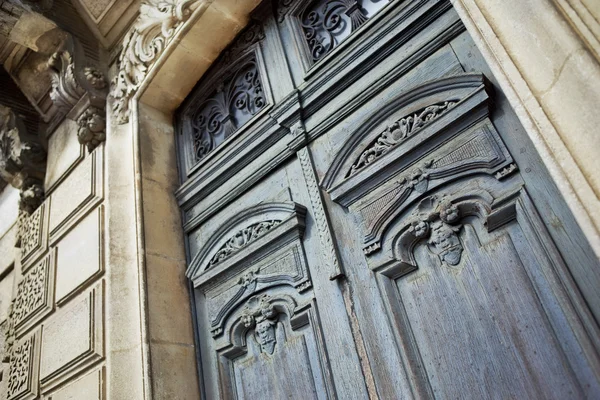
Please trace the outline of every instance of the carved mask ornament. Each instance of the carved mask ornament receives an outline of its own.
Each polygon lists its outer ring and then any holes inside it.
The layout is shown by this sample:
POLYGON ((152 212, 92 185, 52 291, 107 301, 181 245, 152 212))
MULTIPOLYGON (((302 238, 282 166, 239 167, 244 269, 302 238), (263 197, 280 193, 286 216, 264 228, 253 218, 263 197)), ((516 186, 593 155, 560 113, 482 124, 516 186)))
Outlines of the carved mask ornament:
POLYGON ((278 313, 271 303, 272 300, 270 296, 265 294, 265 295, 253 297, 249 300, 245 310, 241 317, 241 320, 245 327, 250 328, 254 327, 254 331, 255 337, 263 352, 273 354, 276 343, 276 337, 275 333, 276 329, 278 313))
POLYGON ((461 214, 457 206, 446 200, 439 202, 433 197, 424 200, 419 204, 418 219, 412 222, 408 228, 408 232, 418 239, 426 239, 429 249, 440 258, 441 263, 451 266, 455 266, 459 264, 462 256, 463 248, 458 235, 462 226, 460 223, 461 214))

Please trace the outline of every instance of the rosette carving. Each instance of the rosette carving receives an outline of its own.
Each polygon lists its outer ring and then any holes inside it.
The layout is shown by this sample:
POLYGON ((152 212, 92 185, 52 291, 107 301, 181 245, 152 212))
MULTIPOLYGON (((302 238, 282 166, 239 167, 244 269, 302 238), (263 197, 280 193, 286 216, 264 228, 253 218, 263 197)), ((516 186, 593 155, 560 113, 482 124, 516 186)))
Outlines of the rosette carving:
POLYGON ((147 0, 141 5, 140 15, 124 39, 124 45, 118 61, 119 72, 112 83, 113 87, 111 95, 114 100, 113 110, 120 124, 127 123, 129 116, 129 102, 138 89, 153 64, 173 38, 181 25, 186 21, 201 2, 197 0, 147 0))

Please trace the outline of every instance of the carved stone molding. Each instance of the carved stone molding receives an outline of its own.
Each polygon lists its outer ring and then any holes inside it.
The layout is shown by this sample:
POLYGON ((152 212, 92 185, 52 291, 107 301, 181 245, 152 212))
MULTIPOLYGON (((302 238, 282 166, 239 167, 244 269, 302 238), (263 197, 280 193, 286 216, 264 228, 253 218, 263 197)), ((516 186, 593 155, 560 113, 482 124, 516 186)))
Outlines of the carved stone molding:
POLYGON ((44 196, 42 182, 45 172, 46 152, 35 136, 28 134, 23 124, 11 109, 0 105, 0 177, 16 188, 21 190, 21 197, 20 208, 28 213, 32 212, 42 203, 44 196))
POLYGON ((140 86, 151 67, 174 37, 178 29, 190 16, 195 9, 201 4, 201 0, 147 0, 141 5, 140 15, 123 41, 123 49, 118 60, 118 73, 112 83, 112 91, 111 95, 114 99, 113 111, 119 124, 127 123, 129 119, 129 102, 140 86))
POLYGON ((77 42, 71 40, 66 49, 53 53, 48 62, 48 67, 51 75, 52 87, 49 95, 57 112, 50 124, 49 130, 53 130, 65 116, 75 121, 79 124, 78 138, 81 143, 86 145, 90 151, 105 139, 105 123, 104 111, 107 92, 107 83, 103 74, 94 67, 88 65, 84 66, 87 62, 77 42))

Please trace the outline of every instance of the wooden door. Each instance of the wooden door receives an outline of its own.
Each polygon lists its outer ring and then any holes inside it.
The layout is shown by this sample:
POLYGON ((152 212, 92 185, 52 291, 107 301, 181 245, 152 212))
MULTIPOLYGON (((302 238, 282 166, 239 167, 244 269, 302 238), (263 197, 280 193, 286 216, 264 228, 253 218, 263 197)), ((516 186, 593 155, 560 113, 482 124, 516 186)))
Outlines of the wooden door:
POLYGON ((590 288, 599 283, 598 262, 544 168, 543 164, 449 1, 435 0, 323 0, 307 2, 284 0, 261 4, 252 23, 217 60, 178 114, 181 186, 177 194, 182 210, 189 258, 188 275, 194 298, 199 368, 205 398, 273 399, 452 398, 594 398, 600 396, 596 294, 590 288))

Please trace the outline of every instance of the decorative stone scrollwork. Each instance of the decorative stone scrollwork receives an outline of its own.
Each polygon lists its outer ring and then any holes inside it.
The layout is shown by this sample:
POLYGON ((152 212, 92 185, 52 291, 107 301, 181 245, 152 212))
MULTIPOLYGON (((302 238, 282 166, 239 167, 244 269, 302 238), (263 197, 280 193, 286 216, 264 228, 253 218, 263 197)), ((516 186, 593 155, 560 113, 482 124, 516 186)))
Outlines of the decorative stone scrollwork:
POLYGON ((139 16, 132 28, 125 37, 122 51, 118 61, 119 72, 112 83, 112 96, 115 101, 113 109, 119 124, 127 123, 129 116, 129 102, 137 90, 153 64, 173 38, 181 25, 189 18, 192 13, 202 2, 198 0, 147 0, 142 3, 139 16))
POLYGON ((28 213, 32 212, 40 205, 44 198, 42 182, 45 172, 46 152, 35 136, 28 134, 24 126, 14 113, 8 108, 0 106, 0 176, 16 188, 21 190, 20 208, 28 213))
POLYGON ((430 122, 438 118, 459 102, 457 101, 446 101, 446 102, 432 105, 415 112, 396 121, 385 129, 370 146, 365 149, 353 165, 346 176, 352 176, 362 169, 366 167, 376 160, 401 143, 421 128, 425 126, 430 122))
POLYGON ((212 258, 208 265, 209 268, 230 257, 234 253, 254 241, 268 232, 274 227, 280 224, 281 220, 272 220, 268 221, 265 221, 253 224, 238 232, 228 240, 225 243, 212 258))
POLYGON ((79 142, 86 145, 90 151, 105 139, 105 128, 106 122, 104 109, 105 105, 107 83, 103 74, 95 68, 89 66, 82 68, 77 67, 83 62, 75 60, 75 55, 82 53, 75 41, 70 41, 67 50, 62 50, 53 54, 48 61, 48 66, 51 72, 52 88, 50 95, 54 105, 59 112, 51 124, 53 128, 65 116, 77 122, 79 126, 78 135, 79 142))
POLYGON ((353 32, 361 26, 377 11, 385 5, 388 1, 368 0, 319 0, 311 3, 302 13, 300 17, 302 29, 313 61, 317 62, 329 53, 353 32))

